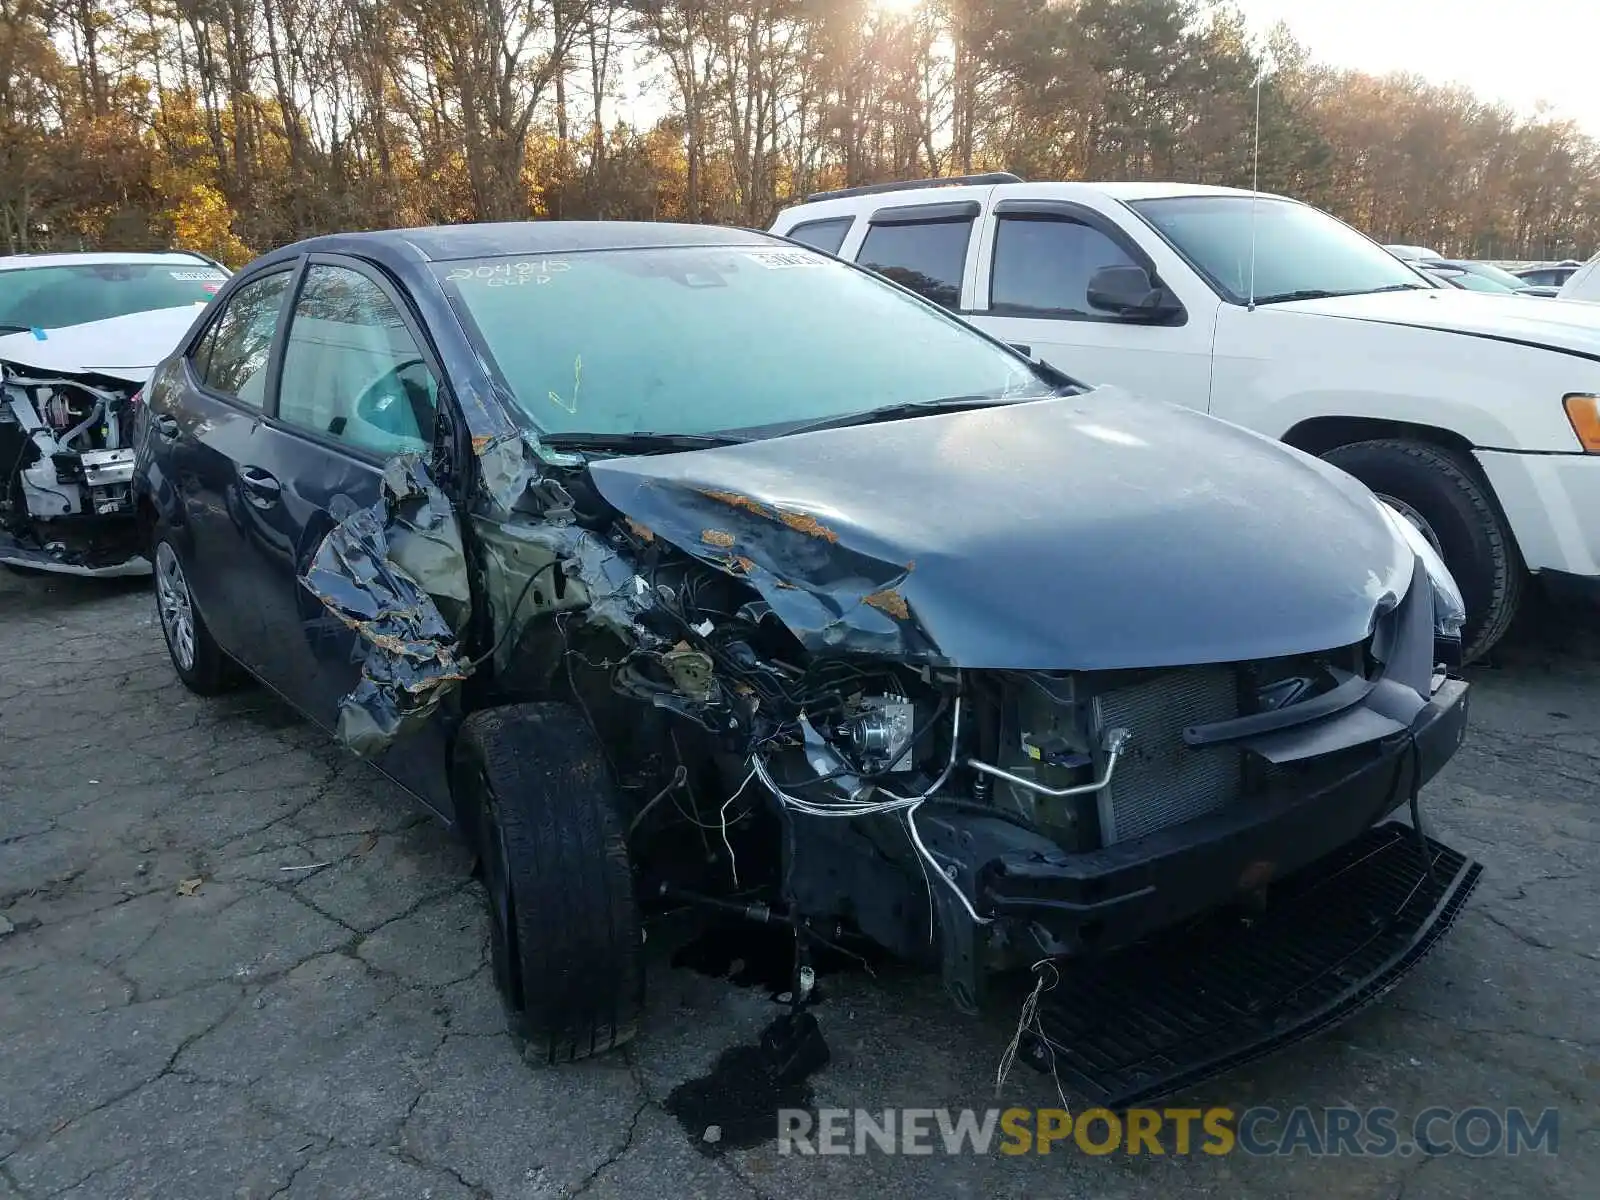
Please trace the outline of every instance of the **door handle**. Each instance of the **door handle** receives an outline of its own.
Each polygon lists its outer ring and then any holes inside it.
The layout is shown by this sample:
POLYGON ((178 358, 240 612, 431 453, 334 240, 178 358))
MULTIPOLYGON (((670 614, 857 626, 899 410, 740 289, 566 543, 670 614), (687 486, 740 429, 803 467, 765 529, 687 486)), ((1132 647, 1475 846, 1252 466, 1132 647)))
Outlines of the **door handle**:
POLYGON ((179 439, 182 431, 178 421, 172 416, 165 414, 158 414, 155 418, 155 425, 159 435, 165 440, 174 441, 179 439))
POLYGON ((274 506, 279 500, 281 493, 281 486, 278 480, 269 473, 257 467, 249 466, 240 469, 239 475, 246 498, 254 507, 265 509, 274 506))

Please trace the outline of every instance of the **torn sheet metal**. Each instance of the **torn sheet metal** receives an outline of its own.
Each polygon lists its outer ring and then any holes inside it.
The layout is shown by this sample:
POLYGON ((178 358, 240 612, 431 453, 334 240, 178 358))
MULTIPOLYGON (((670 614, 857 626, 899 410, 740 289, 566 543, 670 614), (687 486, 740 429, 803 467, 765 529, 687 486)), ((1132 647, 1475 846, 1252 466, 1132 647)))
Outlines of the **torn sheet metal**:
POLYGON ((816 514, 729 490, 705 487, 681 489, 645 481, 620 508, 688 553, 721 570, 751 582, 777 617, 813 652, 839 650, 886 655, 901 661, 941 665, 946 661, 916 619, 903 588, 917 567, 914 561, 889 561, 841 543, 840 535, 816 514))
POLYGON ((444 697, 467 677, 469 667, 458 657, 457 632, 439 609, 438 598, 464 614, 470 591, 459 526, 448 501, 430 479, 418 455, 404 455, 391 460, 384 471, 379 502, 348 517, 325 536, 301 582, 366 645, 359 684, 339 704, 338 737, 362 757, 372 757, 428 720, 444 697))
POLYGON ((473 436, 472 442, 473 451, 478 463, 478 492, 490 512, 503 516, 508 515, 523 495, 533 476, 533 471, 526 460, 524 442, 521 433, 511 432, 498 436, 473 436))
POLYGON ((484 557, 487 590, 497 647, 496 670, 506 669, 528 624, 555 611, 581 611, 584 623, 600 622, 633 644, 650 643, 655 637, 638 625, 638 617, 654 604, 649 586, 619 552, 599 536, 569 520, 552 519, 526 524, 475 518, 474 531, 484 557))

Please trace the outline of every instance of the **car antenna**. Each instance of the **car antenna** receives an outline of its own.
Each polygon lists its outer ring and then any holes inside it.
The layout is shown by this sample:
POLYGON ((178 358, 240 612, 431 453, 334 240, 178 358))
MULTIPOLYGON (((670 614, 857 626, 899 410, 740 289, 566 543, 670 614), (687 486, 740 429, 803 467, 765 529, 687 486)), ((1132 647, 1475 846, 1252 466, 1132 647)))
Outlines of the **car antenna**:
POLYGON ((1247 311, 1253 312, 1255 308, 1256 272, 1256 226, 1259 195, 1259 157, 1261 122, 1261 96, 1262 84, 1270 70, 1269 59, 1270 49, 1264 49, 1259 69, 1254 83, 1255 97, 1254 142, 1252 160, 1252 201, 1250 223, 1250 253, 1247 304, 1247 311))

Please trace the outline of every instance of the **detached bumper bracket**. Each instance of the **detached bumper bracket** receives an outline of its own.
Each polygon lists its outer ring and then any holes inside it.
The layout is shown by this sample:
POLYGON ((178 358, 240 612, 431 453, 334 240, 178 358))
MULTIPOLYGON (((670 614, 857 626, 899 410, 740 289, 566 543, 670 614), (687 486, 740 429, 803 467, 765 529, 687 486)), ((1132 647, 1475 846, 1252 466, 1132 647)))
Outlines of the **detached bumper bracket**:
POLYGON ((1062 962, 1060 983, 1040 1000, 1039 1015, 1042 1032, 1023 1043, 1023 1058, 1039 1070, 1055 1069, 1063 1083, 1094 1104, 1120 1111, 1180 1091, 1337 1025, 1392 989, 1452 925, 1480 878, 1482 865, 1396 821, 1381 825, 1277 885, 1265 910, 1247 922, 1236 916, 1203 918, 1106 957, 1062 962), (1432 870, 1418 847, 1425 843, 1432 870))

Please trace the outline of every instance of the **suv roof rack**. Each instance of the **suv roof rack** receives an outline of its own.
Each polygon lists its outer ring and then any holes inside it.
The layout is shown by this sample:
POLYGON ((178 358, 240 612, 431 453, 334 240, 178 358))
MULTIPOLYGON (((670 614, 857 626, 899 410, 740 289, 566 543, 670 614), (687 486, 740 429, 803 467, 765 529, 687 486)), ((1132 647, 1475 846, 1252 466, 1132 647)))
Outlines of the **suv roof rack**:
POLYGON ((976 184, 1020 183, 1025 181, 1019 176, 1009 172, 997 171, 970 175, 931 178, 864 185, 809 194, 805 198, 805 203, 864 195, 949 186, 976 184))

